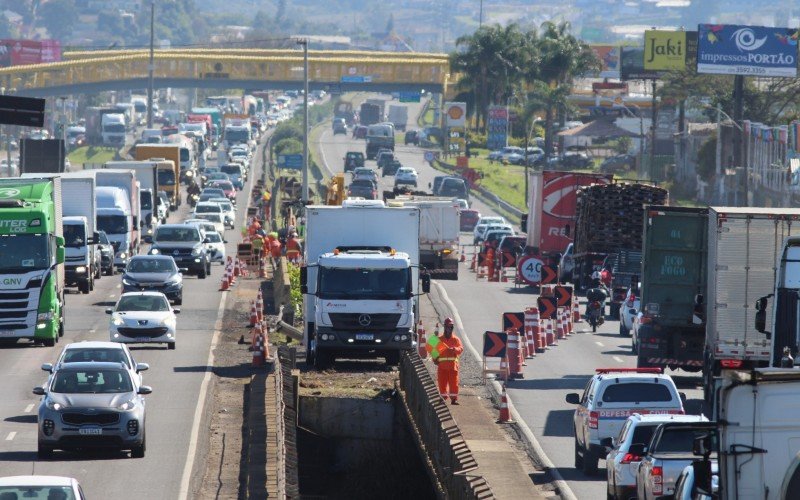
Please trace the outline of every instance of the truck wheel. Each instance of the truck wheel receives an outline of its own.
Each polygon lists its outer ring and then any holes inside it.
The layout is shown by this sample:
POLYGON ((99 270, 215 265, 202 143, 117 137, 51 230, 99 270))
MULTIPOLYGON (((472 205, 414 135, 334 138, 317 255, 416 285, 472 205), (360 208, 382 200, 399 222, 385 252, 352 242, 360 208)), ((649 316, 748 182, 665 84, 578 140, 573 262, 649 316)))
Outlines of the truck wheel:
POLYGON ((108 276, 112 276, 114 273, 114 268, 113 264, 107 268, 104 272, 104 274, 108 276))
POLYGON ((37 448, 37 457, 40 459, 48 459, 52 458, 53 452, 54 451, 52 447, 45 445, 38 441, 37 448))
POLYGON ((595 476, 598 472, 598 462, 599 458, 591 451, 585 448, 583 456, 583 465, 582 469, 585 475, 590 476, 595 476))
POLYGON ((207 275, 207 269, 205 264, 203 264, 201 268, 198 272, 198 278, 201 279, 206 279, 207 275))
POLYGON ((93 274, 95 279, 101 279, 102 274, 101 271, 100 267, 95 266, 93 274))
POLYGON ((314 367, 318 370, 322 370, 328 368, 332 365, 335 360, 335 358, 331 353, 317 350, 316 354, 315 352, 314 367))
POLYGON ((641 352, 637 352, 637 368, 649 368, 653 367, 645 358, 642 354, 641 352))
POLYGON ((624 325, 622 321, 620 321, 619 328, 619 334, 623 336, 628 336, 630 332, 629 331, 624 325))
POLYGON ((94 276, 92 275, 90 275, 88 279, 88 287, 90 292, 93 291, 95 287, 94 282, 94 276))
POLYGON ((48 339, 44 339, 43 341, 43 345, 46 347, 51 347, 55 346, 56 342, 56 340, 55 338, 52 338, 48 339))
POLYGON ((88 279, 80 282, 79 281, 78 289, 80 293, 84 294, 88 294, 90 290, 90 287, 88 279))

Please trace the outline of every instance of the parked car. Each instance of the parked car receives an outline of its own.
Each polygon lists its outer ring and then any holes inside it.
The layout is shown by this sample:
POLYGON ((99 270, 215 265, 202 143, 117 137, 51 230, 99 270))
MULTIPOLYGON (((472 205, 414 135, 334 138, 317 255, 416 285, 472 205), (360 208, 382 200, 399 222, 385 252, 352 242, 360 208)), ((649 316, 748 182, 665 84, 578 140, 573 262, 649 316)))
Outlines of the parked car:
POLYGON ((123 363, 99 362, 82 362, 63 365, 57 370, 45 386, 34 388, 33 393, 42 397, 39 405, 37 424, 38 429, 37 454, 40 459, 50 458, 55 449, 69 450, 102 447, 131 451, 131 458, 144 458, 146 449, 146 417, 144 396, 153 392, 149 386, 136 386, 123 363))
POLYGON ((404 145, 412 144, 417 146, 419 143, 419 136, 417 130, 409 130, 405 132, 404 139, 404 145))
POLYGON ((481 216, 480 211, 471 209, 463 210, 463 208, 460 212, 460 231, 473 231, 479 220, 481 216))
POLYGON ((524 164, 532 165, 535 160, 543 156, 544 152, 541 148, 535 147, 530 147, 521 152, 509 154, 506 159, 510 164, 517 165, 526 165, 524 164))
POLYGON ((370 179, 354 179, 348 187, 348 197, 360 197, 369 200, 373 200, 377 199, 377 187, 370 179))
POLYGON ((620 309, 620 320, 619 331, 620 335, 631 335, 634 321, 640 309, 640 299, 638 289, 633 287, 629 287, 620 309))
POLYGON ((498 150, 490 152, 487 157, 491 161, 507 161, 509 156, 514 154, 523 155, 524 151, 522 148, 514 146, 508 146, 498 150))
POLYGON ((410 167, 401 167, 396 171, 395 176, 395 186, 404 185, 412 185, 417 188, 418 173, 414 168, 410 167))
POLYGON ((138 291, 155 291, 163 293, 177 305, 182 304, 183 278, 172 256, 166 255, 136 255, 131 258, 122 277, 122 285, 123 293, 138 291))
POLYGON ((176 339, 176 314, 180 313, 180 309, 172 309, 166 296, 160 292, 129 292, 121 295, 114 308, 107 308, 105 313, 111 315, 109 334, 111 342, 128 343, 166 343, 169 349, 174 351, 176 339))
POLYGON ((634 155, 626 154, 620 154, 605 159, 600 166, 600 171, 606 173, 611 173, 628 172, 634 169, 636 165, 636 158, 634 155))
POLYGON ((563 168, 573 168, 571 169, 586 168, 592 166, 593 162, 591 158, 586 153, 571 151, 566 151, 560 159, 560 163, 563 168))

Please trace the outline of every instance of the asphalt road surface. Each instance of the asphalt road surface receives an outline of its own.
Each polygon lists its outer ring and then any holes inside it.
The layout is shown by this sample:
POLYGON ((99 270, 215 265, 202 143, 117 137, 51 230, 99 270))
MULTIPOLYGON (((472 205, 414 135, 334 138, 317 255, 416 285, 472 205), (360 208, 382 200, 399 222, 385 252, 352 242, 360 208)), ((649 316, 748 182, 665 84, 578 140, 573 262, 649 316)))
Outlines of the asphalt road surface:
MULTIPOLYGON (((587 477, 573 467, 573 414, 576 407, 565 402, 565 395, 570 392, 581 393, 596 367, 636 367, 636 359, 631 350, 630 338, 618 334, 618 322, 608 320, 593 334, 587 323, 577 323, 578 332, 529 362, 524 368, 524 379, 508 382, 508 393, 514 405, 536 437, 544 451, 579 500, 600 498, 605 494, 606 478, 602 460, 599 476, 587 477)), ((515 287, 513 283, 490 283, 478 280, 462 263, 458 281, 440 281, 447 295, 454 305, 466 331, 462 332, 480 352, 483 334, 487 330, 496 331, 502 327, 501 320, 503 312, 519 312, 536 304, 536 289, 529 287, 515 287)), ((327 129, 320 138, 324 159, 333 173, 342 172, 346 151, 365 151, 365 140, 353 140, 350 135, 334 135, 327 129)), ((396 146, 396 153, 403 166, 415 167, 419 174, 419 189, 428 190, 427 186, 439 172, 424 161, 424 150, 411 145, 406 146, 399 142, 396 146)), ((672 373, 680 390, 687 395, 687 413, 697 413, 701 411, 702 392, 699 387, 700 377, 679 371, 672 373)), ((415 121, 422 104, 409 104, 409 128, 418 128, 415 121)), ((470 204, 484 215, 496 215, 492 208, 473 198, 470 204)), ((393 177, 380 178, 379 193, 393 188, 393 177)), ((462 244, 472 244, 472 234, 462 233, 462 244)), ((367 161, 366 165, 376 169, 375 161, 367 161)), ((581 313, 585 307, 581 301, 581 313)))
MULTIPOLYGON (((207 439, 206 430, 200 427, 202 412, 198 409, 205 396, 203 380, 210 369, 208 365, 215 325, 223 312, 225 294, 218 291, 223 266, 214 263, 211 274, 205 281, 191 275, 184 278, 184 300, 178 320, 176 351, 170 351, 163 345, 130 347, 136 361, 148 363, 151 369, 144 373, 144 384, 153 387, 153 394, 146 396, 147 414, 146 422, 147 452, 145 459, 131 459, 127 453, 74 453, 56 452, 52 460, 37 461, 37 412, 39 397, 32 394, 33 387, 46 382, 46 373, 40 370, 41 363, 53 363, 65 343, 87 340, 109 340, 108 328, 109 318, 103 310, 114 305, 121 292, 121 276, 117 274, 100 278, 91 294, 82 295, 69 288, 66 300, 66 332, 55 348, 37 347, 20 341, 17 345, 0 348, 0 437, 0 470, 3 476, 34 474, 44 474, 74 477, 80 482, 88 498, 139 499, 143 498, 164 499, 190 498, 190 478, 193 467, 203 467, 203 447, 207 439)), ((238 194, 237 229, 245 216, 249 186, 254 181, 251 174, 250 183, 238 194)), ((169 216, 169 222, 181 222, 189 214, 190 206, 185 203, 169 216)), ((228 255, 235 255, 236 230, 228 229, 226 233, 228 255)), ((260 147, 252 165, 260 165, 260 147)))

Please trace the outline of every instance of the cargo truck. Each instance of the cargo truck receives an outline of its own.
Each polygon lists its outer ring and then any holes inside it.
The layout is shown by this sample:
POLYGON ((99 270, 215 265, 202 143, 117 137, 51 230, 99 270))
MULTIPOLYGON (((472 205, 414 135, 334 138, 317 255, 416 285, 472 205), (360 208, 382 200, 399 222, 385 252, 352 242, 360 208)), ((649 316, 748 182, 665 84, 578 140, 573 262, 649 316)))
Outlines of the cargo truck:
MULTIPOLYGON (((706 303, 707 312, 704 363, 704 387, 708 398, 714 378, 726 369, 748 369, 769 366, 771 357, 771 338, 756 328, 756 302, 774 293, 777 273, 781 269, 784 242, 788 237, 800 233, 800 209, 778 208, 709 207, 707 272, 708 276, 706 303)), ((793 292, 783 293, 778 296, 779 312, 787 316, 773 316, 773 301, 767 300, 760 308, 768 317, 777 318, 778 325, 794 325, 795 297, 789 297, 793 292)), ((792 288, 783 286, 783 281, 778 281, 782 288, 792 288)))
MULTIPOLYGON (((389 208, 376 201, 351 201, 345 206, 311 206, 307 208, 306 245, 304 251, 306 266, 302 268, 300 278, 304 310, 304 340, 308 364, 322 368, 339 358, 370 357, 384 357, 388 364, 398 364, 402 351, 415 347, 415 323, 419 273, 419 208, 389 208)), ((423 273, 422 292, 428 293, 431 278, 423 273)))
POLYGON ((434 279, 458 280, 458 270, 460 227, 459 204, 452 198, 438 198, 412 195, 410 196, 398 196, 388 201, 388 207, 414 207, 420 210, 419 237, 419 254, 420 266, 434 279))
POLYGON ((404 105, 389 105, 388 112, 387 121, 393 124, 396 130, 405 131, 408 118, 408 107, 404 105))
POLYGON ((0 339, 11 341, 23 338, 52 347, 64 332, 64 265, 65 255, 62 220, 61 179, 56 177, 47 179, 0 179, 0 266, 0 339))
POLYGON ((379 124, 374 124, 367 127, 366 146, 366 158, 371 160, 376 158, 377 154, 380 149, 388 149, 394 152, 395 146, 395 138, 393 125, 388 123, 383 123, 379 124))
POLYGON ((383 99, 375 98, 366 99, 365 103, 374 106, 378 107, 378 122, 381 122, 385 120, 386 112, 386 107, 387 101, 383 99))
POLYGON ((641 267, 640 310, 635 331, 635 349, 637 353, 637 367, 659 367, 696 372, 702 369, 704 357, 705 335, 705 305, 702 300, 706 293, 707 274, 706 269, 706 258, 708 247, 708 210, 704 208, 689 208, 658 206, 649 206, 644 219, 643 263, 641 267))
POLYGON ((165 191, 170 199, 170 209, 175 210, 181 204, 180 187, 178 182, 180 174, 179 170, 180 164, 180 147, 173 144, 140 144, 135 146, 134 157, 136 161, 158 161, 157 180, 160 189, 165 191))
POLYGON ((362 103, 360 107, 359 116, 359 124, 367 126, 373 125, 383 121, 382 115, 380 107, 374 104, 366 103, 362 103))
POLYGON ((103 145, 120 147, 124 145, 126 140, 126 134, 127 128, 125 115, 120 113, 108 113, 101 116, 102 138, 103 145))
POLYGON ((113 107, 87 107, 84 113, 86 133, 86 140, 89 145, 99 146, 104 144, 103 137, 102 117, 106 114, 113 113, 118 114, 119 110, 113 107))
MULTIPOLYGON (((785 349, 789 349, 793 359, 798 360, 798 353, 800 349, 800 331, 798 311, 800 288, 800 235, 795 228, 792 228, 794 234, 785 239, 780 254, 780 261, 774 286, 771 294, 759 298, 755 305, 756 314, 755 319, 755 326, 757 330, 772 340, 770 357, 772 366, 781 366, 781 360, 785 349)), ((794 364, 800 364, 800 360, 794 364)))
POLYGON ((202 115, 210 115, 212 122, 212 128, 211 132, 212 140, 211 144, 213 149, 216 150, 220 141, 220 136, 223 125, 223 115, 219 108, 211 107, 195 107, 191 109, 191 114, 202 115))
POLYGON ((161 203, 160 198, 156 195, 161 188, 158 183, 158 161, 148 160, 150 161, 116 161, 106 162, 103 166, 104 169, 123 169, 134 170, 136 173, 136 179, 139 184, 139 194, 140 220, 142 224, 142 240, 148 243, 152 241, 152 236, 159 222, 157 215, 157 205, 161 203))

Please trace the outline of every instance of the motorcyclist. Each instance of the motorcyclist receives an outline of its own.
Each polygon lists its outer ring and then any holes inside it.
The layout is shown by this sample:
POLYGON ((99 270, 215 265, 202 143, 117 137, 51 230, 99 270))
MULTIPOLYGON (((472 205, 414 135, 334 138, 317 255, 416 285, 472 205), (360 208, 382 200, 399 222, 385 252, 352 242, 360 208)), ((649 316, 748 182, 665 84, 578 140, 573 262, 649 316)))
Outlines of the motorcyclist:
POLYGON ((592 287, 587 290, 586 295, 587 299, 586 312, 586 317, 588 318, 591 303, 596 301, 600 303, 601 315, 601 319, 604 315, 605 302, 608 297, 606 289, 602 286, 600 278, 593 275, 592 283, 592 287))
POLYGON ((187 190, 187 197, 193 207, 196 203, 192 201, 192 198, 196 196, 198 199, 202 190, 198 184, 198 179, 192 179, 189 183, 187 190))

